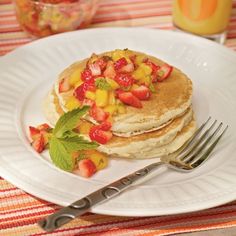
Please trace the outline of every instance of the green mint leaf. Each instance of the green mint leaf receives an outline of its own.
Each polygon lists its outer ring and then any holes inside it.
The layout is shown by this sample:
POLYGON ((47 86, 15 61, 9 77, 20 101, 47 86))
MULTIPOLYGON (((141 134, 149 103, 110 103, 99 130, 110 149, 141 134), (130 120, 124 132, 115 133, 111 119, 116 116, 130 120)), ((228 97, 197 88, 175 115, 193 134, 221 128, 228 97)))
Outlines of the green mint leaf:
POLYGON ((78 123, 79 119, 88 111, 89 107, 90 106, 83 106, 85 107, 75 109, 66 113, 61 116, 57 122, 53 131, 53 133, 56 137, 60 138, 64 136, 62 135, 69 130, 71 130, 75 128, 78 123))
POLYGON ((97 78, 95 82, 95 86, 99 89, 106 90, 111 90, 112 88, 108 82, 107 82, 105 78, 97 78))
POLYGON ((59 139, 60 143, 65 146, 68 152, 78 151, 83 150, 94 149, 98 147, 98 144, 94 142, 91 142, 78 135, 77 136, 62 138, 59 139))
POLYGON ((155 87, 154 87, 153 83, 150 83, 149 88, 152 93, 155 93, 156 91, 155 87))
POLYGON ((52 162, 58 167, 63 170, 68 171, 72 171, 74 167, 74 163, 70 153, 67 148, 60 139, 59 139, 54 136, 52 136, 49 142, 49 151, 52 162))

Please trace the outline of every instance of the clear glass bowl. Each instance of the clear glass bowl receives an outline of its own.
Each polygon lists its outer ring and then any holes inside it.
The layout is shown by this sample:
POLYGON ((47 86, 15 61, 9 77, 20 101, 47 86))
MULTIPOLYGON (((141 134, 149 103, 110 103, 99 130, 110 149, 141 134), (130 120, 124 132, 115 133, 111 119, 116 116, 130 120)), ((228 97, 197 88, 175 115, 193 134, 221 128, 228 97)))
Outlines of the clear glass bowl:
POLYGON ((70 31, 86 27, 90 24, 95 13, 98 7, 99 0, 39 0, 14 0, 16 13, 17 18, 20 24, 24 31, 28 32, 31 36, 42 37, 63 32, 70 31))

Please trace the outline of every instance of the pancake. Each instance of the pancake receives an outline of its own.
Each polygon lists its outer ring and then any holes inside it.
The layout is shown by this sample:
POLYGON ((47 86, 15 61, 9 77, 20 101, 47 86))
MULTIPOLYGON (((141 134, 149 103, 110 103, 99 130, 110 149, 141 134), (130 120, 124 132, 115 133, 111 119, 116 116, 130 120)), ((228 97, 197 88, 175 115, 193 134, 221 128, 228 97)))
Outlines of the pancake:
POLYGON ((98 150, 107 154, 114 157, 121 157, 137 159, 144 159, 148 158, 159 157, 170 154, 180 148, 192 135, 196 129, 196 123, 193 117, 193 112, 190 107, 187 112, 183 115, 177 118, 163 128, 159 130, 130 137, 119 137, 115 136, 105 145, 99 145, 98 150))
MULTIPOLYGON (((162 83, 153 84, 157 92, 152 94, 150 100, 146 101, 142 101, 143 108, 139 109, 129 106, 126 107, 126 114, 119 114, 113 117, 112 133, 122 137, 128 137, 160 129, 169 124, 172 120, 185 112, 191 106, 192 90, 192 84, 190 79, 178 69, 174 68, 170 76, 162 83)), ((51 110, 54 105, 51 104, 57 99, 57 106, 64 112, 68 111, 65 106, 66 100, 69 97, 73 95, 73 90, 65 93, 59 93, 59 84, 62 79, 71 75, 76 69, 85 67, 87 62, 90 59, 85 59, 85 60, 74 63, 60 74, 56 83, 50 96, 54 96, 54 99, 51 98, 49 102, 43 106, 49 106, 49 108, 45 108, 46 111, 51 110)), ((139 52, 135 52, 128 50, 131 53, 145 57, 160 66, 164 64, 164 62, 154 57, 139 52)), ((52 125, 54 125, 59 116, 53 112, 49 116, 47 111, 46 116, 52 125)), ((112 56, 113 51, 97 55, 100 56, 112 56)), ((87 119, 94 123, 97 123, 88 116, 87 119)))

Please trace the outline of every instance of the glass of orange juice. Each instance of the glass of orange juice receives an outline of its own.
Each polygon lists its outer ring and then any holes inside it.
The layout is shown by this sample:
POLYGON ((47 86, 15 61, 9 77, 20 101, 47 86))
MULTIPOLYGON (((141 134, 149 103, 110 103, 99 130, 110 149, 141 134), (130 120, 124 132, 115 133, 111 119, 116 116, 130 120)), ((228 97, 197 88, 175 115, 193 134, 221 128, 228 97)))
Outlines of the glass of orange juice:
POLYGON ((173 19, 173 23, 175 28, 211 39, 220 43, 224 43, 226 36, 226 32, 230 17, 232 8, 232 0, 173 0, 173 13, 172 11, 173 19))

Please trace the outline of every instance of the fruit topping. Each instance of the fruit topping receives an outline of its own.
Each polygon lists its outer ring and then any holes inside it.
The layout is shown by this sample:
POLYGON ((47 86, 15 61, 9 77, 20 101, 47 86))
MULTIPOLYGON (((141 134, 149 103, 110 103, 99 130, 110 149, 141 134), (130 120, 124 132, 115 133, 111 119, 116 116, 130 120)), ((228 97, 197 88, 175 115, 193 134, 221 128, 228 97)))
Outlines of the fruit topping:
POLYGON ((114 79, 119 85, 123 87, 127 87, 131 86, 134 82, 134 78, 129 74, 117 74, 114 79))
POLYGON ((168 78, 171 73, 173 69, 173 67, 167 64, 165 64, 161 66, 157 73, 158 74, 157 79, 157 81, 161 82, 162 81, 168 78))
POLYGON ((95 106, 94 106, 90 109, 89 114, 92 118, 98 122, 102 122, 106 120, 108 118, 109 114, 110 113, 105 112, 102 108, 95 106))
POLYGON ((67 78, 63 78, 59 83, 59 93, 61 93, 69 91, 71 88, 71 86, 69 82, 69 77, 65 77, 67 78))
POLYGON ((120 92, 118 96, 120 100, 124 103, 137 108, 142 108, 142 104, 140 100, 130 92, 120 92))
POLYGON ((112 133, 109 131, 105 131, 101 129, 100 125, 96 125, 98 126, 94 126, 90 129, 89 136, 92 141, 95 141, 101 144, 106 144, 112 137, 112 133))
POLYGON ((150 98, 151 94, 151 92, 149 88, 143 85, 142 85, 137 88, 132 89, 131 92, 134 96, 141 100, 148 100, 150 98))
POLYGON ((79 171, 80 175, 87 178, 92 176, 95 172, 96 174, 97 169, 95 164, 94 163, 91 159, 82 159, 84 160, 80 160, 78 164, 79 171))
POLYGON ((33 148, 34 148, 36 152, 40 153, 45 149, 45 145, 44 138, 43 134, 39 134, 39 136, 34 140, 33 140, 32 144, 31 144, 33 148))
POLYGON ((97 76, 101 75, 101 69, 99 65, 100 64, 94 63, 93 64, 89 64, 89 67, 88 65, 90 72, 91 70, 91 75, 93 76, 97 76))

